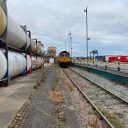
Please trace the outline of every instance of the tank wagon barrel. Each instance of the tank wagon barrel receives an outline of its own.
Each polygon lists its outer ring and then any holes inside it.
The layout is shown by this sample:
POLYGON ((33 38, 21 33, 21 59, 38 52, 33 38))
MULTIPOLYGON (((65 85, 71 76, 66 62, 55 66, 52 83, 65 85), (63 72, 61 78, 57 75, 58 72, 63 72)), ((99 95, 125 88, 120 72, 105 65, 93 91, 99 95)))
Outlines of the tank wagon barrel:
POLYGON ((4 35, 5 31, 6 31, 7 34, 5 39, 9 46, 11 46, 19 49, 28 48, 30 45, 30 39, 20 26, 15 22, 15 20, 8 15, 6 16, 3 9, 0 7, 0 18, 1 16, 0 21, 0 36, 4 35))
MULTIPOLYGON (((18 75, 24 71, 26 67, 26 60, 23 54, 18 53, 9 51, 8 54, 9 69, 9 78, 11 78, 17 75, 18 75)), ((5 75, 7 70, 7 65, 8 67, 7 62, 6 58, 4 54, 4 50, 2 49, 0 49, 0 56, 1 60, 0 65, 0 79, 3 79, 5 75)))
POLYGON ((32 53, 34 53, 38 55, 43 55, 44 53, 44 47, 42 43, 40 42, 42 41, 34 40, 34 38, 31 42, 31 47, 32 53))
POLYGON ((2 8, 1 6, 0 9, 0 18, 1 16, 0 21, 0 35, 1 39, 2 37, 6 32, 6 36, 5 40, 9 46, 14 47, 20 49, 24 49, 29 48, 31 42, 31 49, 33 53, 36 51, 37 48, 37 53, 38 55, 42 55, 44 52, 44 48, 42 44, 41 45, 41 41, 38 41, 36 44, 36 41, 30 39, 29 37, 23 29, 23 28, 20 27, 11 16, 7 15, 7 17, 3 9, 2 8))
POLYGON ((41 41, 31 39, 31 32, 26 30, 26 26, 21 26, 16 23, 14 19, 7 14, 6 0, 2 1, 0 1, 0 59, 1 57, 0 66, 0 82, 6 79, 7 81, 16 76, 21 74, 25 74, 28 72, 26 71, 34 70, 38 68, 40 68, 43 63, 43 58, 41 58, 44 53, 44 47, 41 41), (28 33, 28 31, 29 32, 29 36, 28 33))
POLYGON ((42 43, 40 42, 42 41, 38 41, 37 44, 37 55, 42 55, 44 52, 44 47, 42 43))

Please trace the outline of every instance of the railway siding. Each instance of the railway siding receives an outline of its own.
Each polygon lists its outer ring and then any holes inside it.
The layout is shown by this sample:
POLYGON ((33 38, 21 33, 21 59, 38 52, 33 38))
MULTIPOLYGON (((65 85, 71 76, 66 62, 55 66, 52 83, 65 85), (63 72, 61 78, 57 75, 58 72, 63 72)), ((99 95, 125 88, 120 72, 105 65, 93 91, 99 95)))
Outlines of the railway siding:
POLYGON ((74 66, 81 68, 85 70, 99 75, 108 79, 116 82, 120 84, 123 84, 127 86, 128 84, 128 74, 126 73, 121 72, 112 70, 109 70, 101 68, 88 65, 86 65, 74 64, 74 66))
POLYGON ((95 74, 90 73, 79 68, 72 68, 73 70, 79 73, 84 76, 89 80, 93 82, 102 87, 110 91, 110 92, 115 94, 121 98, 123 98, 127 103, 128 101, 128 90, 127 86, 122 85, 117 83, 115 83, 105 78, 99 76, 95 74))
POLYGON ((83 93, 88 96, 92 103, 94 103, 103 114, 104 112, 104 114, 116 128, 121 127, 127 127, 128 125, 127 120, 128 106, 120 102, 120 100, 116 99, 116 98, 105 91, 104 91, 95 85, 96 84, 91 83, 88 81, 84 79, 77 74, 73 72, 70 71, 70 77, 78 84, 80 89, 81 89, 83 93), (84 84, 80 81, 85 81, 84 84))

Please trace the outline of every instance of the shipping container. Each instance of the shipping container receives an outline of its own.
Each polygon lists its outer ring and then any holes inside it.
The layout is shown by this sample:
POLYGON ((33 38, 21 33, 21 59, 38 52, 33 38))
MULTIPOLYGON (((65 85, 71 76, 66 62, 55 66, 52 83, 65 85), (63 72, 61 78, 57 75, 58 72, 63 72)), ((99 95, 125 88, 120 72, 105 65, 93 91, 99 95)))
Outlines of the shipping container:
POLYGON ((120 56, 119 59, 120 62, 128 62, 128 56, 120 56))
POLYGON ((96 56, 95 59, 97 61, 105 61, 105 56, 96 56))
POLYGON ((118 61, 118 56, 110 56, 108 59, 109 63, 110 62, 118 61))

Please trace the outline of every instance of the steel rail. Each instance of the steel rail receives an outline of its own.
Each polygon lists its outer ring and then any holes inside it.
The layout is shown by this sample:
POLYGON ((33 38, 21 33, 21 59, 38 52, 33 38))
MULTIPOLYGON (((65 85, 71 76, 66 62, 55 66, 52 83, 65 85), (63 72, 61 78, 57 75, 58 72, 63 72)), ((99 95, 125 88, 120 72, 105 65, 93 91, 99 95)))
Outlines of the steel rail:
POLYGON ((62 69, 63 71, 66 75, 77 88, 81 94, 82 94, 85 99, 86 97, 86 100, 90 103, 93 108, 98 114, 99 118, 102 119, 109 128, 114 128, 114 127, 109 121, 102 113, 93 103, 89 98, 82 90, 76 82, 66 73, 64 69, 62 69))
POLYGON ((100 85, 96 83, 90 79, 81 74, 77 72, 72 69, 69 69, 78 75, 82 77, 93 84, 97 86, 108 93, 115 97, 125 104, 128 105, 128 101, 117 95, 107 89, 108 88, 103 87, 100 85))

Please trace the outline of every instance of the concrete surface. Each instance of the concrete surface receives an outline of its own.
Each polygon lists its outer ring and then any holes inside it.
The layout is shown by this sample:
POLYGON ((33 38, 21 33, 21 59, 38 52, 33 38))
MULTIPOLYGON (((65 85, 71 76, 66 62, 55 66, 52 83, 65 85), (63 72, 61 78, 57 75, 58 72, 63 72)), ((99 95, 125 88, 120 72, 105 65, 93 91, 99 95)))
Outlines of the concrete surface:
POLYGON ((33 87, 33 86, 37 84, 37 81, 41 79, 42 77, 42 69, 38 69, 38 70, 32 72, 34 73, 27 76, 21 76, 14 79, 10 81, 10 83, 9 87, 6 87, 0 88, 0 128, 6 128, 8 125, 12 120, 15 116, 17 112, 22 106, 26 100, 34 90, 33 87))

